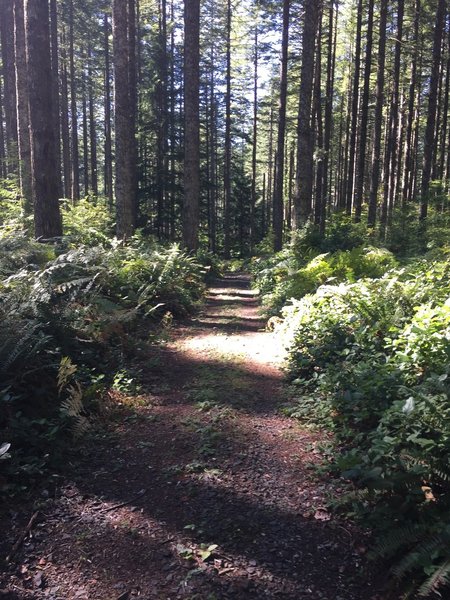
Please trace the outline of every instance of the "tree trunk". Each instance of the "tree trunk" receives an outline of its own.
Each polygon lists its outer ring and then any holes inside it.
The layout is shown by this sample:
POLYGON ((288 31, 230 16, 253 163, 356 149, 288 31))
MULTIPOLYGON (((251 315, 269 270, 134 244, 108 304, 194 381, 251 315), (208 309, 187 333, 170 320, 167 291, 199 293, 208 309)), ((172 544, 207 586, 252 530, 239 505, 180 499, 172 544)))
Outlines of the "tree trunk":
POLYGON ((352 94, 352 102, 351 117, 350 134, 349 151, 346 196, 346 212, 349 216, 352 211, 354 183, 356 152, 356 141, 358 125, 359 91, 360 70, 361 56, 361 43, 362 15, 363 9, 362 0, 358 0, 357 12, 356 41, 354 61, 354 70, 352 94))
POLYGON ((177 145, 177 127, 175 117, 176 108, 175 77, 175 27, 174 4, 174 0, 171 0, 170 43, 170 128, 170 184, 171 188, 170 195, 170 239, 175 241, 176 233, 176 192, 175 190, 177 181, 175 149, 177 145))
POLYGON ((211 44, 210 53, 210 64, 211 68, 210 73, 209 90, 210 88, 209 107, 210 138, 209 191, 210 189, 209 206, 209 225, 208 229, 209 235, 209 247, 212 252, 216 252, 217 207, 217 125, 216 121, 217 111, 216 106, 215 61, 216 61, 214 44, 211 44))
POLYGON ((105 61, 104 84, 105 103, 104 126, 104 133, 105 137, 104 146, 104 157, 105 161, 104 172, 104 192, 109 201, 111 207, 113 203, 113 179, 112 156, 112 143, 111 120, 111 75, 110 62, 109 33, 110 29, 108 15, 106 12, 104 15, 104 47, 105 61))
POLYGON ((4 113, 3 98, 2 89, 3 87, 2 82, 2 78, 0 75, 0 177, 5 179, 6 175, 6 167, 5 146, 5 142, 4 119, 4 113))
POLYGON ((368 5, 368 14, 367 35, 365 55, 365 63, 364 82, 361 103, 361 117, 358 156, 354 204, 354 218, 355 222, 359 222, 361 218, 364 188, 365 167, 366 163, 367 139, 369 108, 370 76, 371 74, 373 42, 373 26, 374 0, 369 0, 368 5))
POLYGON ((294 206, 294 227, 298 230, 310 217, 312 206, 313 178, 313 162, 314 142, 311 127, 311 103, 313 87, 315 38, 318 24, 319 8, 319 0, 304 0, 304 25, 302 43, 302 61, 297 131, 298 135, 297 151, 296 182, 293 202, 294 206))
POLYGON ((443 181, 445 172, 445 158, 447 154, 448 147, 446 145, 447 140, 448 122, 449 97, 450 89, 450 30, 449 28, 447 42, 447 57, 445 73, 444 96, 442 113, 443 113, 442 125, 440 133, 440 154, 438 176, 443 181))
POLYGON ((183 241, 187 249, 196 252, 198 245, 199 207, 200 179, 200 153, 199 146, 200 142, 199 123, 199 47, 200 13, 200 0, 185 0, 184 15, 185 31, 184 54, 184 86, 185 90, 184 99, 185 120, 184 135, 184 192, 183 215, 183 241))
POLYGON ((167 176, 165 170, 167 150, 167 53, 166 40, 167 32, 166 9, 166 0, 162 0, 160 4, 158 47, 158 59, 157 63, 159 72, 156 94, 156 111, 158 116, 157 133, 156 177, 157 213, 157 229, 159 238, 163 237, 166 207, 165 209, 167 176))
POLYGON ((15 54, 16 84, 17 111, 18 133, 18 143, 20 166, 20 185, 25 214, 31 214, 33 205, 32 198, 31 163, 31 153, 29 123, 29 111, 28 80, 26 54, 25 30, 23 0, 15 0, 14 5, 14 32, 15 54))
POLYGON ((283 0, 282 44, 281 57, 280 89, 278 119, 277 157, 276 172, 276 178, 274 182, 273 207, 274 252, 278 252, 282 249, 283 237, 283 218, 284 196, 283 192, 284 174, 285 141, 286 121, 287 85, 288 54, 289 34, 290 6, 290 0, 283 0))
POLYGON ((252 253, 255 240, 255 218, 256 196, 257 161, 258 122, 258 81, 259 59, 259 55, 258 40, 259 36, 258 21, 258 14, 255 15, 256 21, 254 33, 253 80, 253 119, 252 142, 252 170, 251 193, 250 224, 250 253, 252 253))
POLYGON ((404 164, 402 190, 402 205, 405 209, 407 204, 411 199, 411 187, 413 164, 413 132, 416 89, 418 49, 419 41, 419 30, 421 7, 420 0, 415 0, 415 11, 413 31, 414 31, 412 43, 413 53, 411 59, 411 71, 408 95, 407 118, 405 141, 404 164))
POLYGON ((324 140, 323 127, 322 104, 321 79, 321 61, 322 63, 321 52, 322 24, 322 15, 320 15, 319 22, 319 27, 317 39, 314 91, 314 106, 315 122, 316 144, 317 153, 316 170, 315 202, 314 207, 314 223, 319 226, 319 230, 323 231, 322 221, 323 213, 323 168, 324 140))
POLYGON ((225 145, 224 168, 224 192, 225 196, 224 200, 225 204, 224 209, 224 254, 225 258, 230 258, 230 240, 231 236, 230 227, 231 197, 231 29, 232 15, 231 0, 227 0, 226 48, 226 82, 225 105, 225 145))
POLYGON ((273 196, 273 184, 274 162, 273 150, 274 124, 273 106, 272 103, 270 108, 269 129, 268 156, 268 171, 267 182, 264 206, 265 208, 265 225, 263 229, 263 237, 267 234, 269 230, 271 221, 271 200, 273 196))
POLYGON ((34 218, 36 238, 43 239, 53 238, 62 235, 62 224, 58 199, 57 162, 57 154, 53 116, 52 78, 48 3, 31 0, 25 0, 25 16, 30 116, 32 180, 34 201, 34 218))
POLYGON ((61 127, 62 149, 64 188, 64 198, 71 198, 72 189, 71 176, 71 162, 70 158, 71 152, 71 144, 69 124, 69 112, 68 89, 67 56, 66 47, 65 31, 63 27, 61 50, 61 127))
MULTIPOLYGON (((322 234, 325 230, 327 208, 331 203, 331 175, 330 171, 331 159, 331 147, 333 127, 333 104, 336 48, 336 29, 334 26, 335 13, 334 15, 334 0, 330 0, 329 7, 328 35, 327 50, 327 71, 324 128, 324 147, 323 170, 323 195, 321 201, 322 206, 321 225, 322 234)), ((336 10, 336 20, 337 18, 337 8, 336 10)))
POLYGON ((422 222, 427 218, 428 212, 429 191, 435 135, 435 128, 437 105, 437 92, 442 49, 442 38, 446 7, 446 0, 439 0, 437 9, 433 43, 433 51, 432 68, 428 95, 429 99, 428 106, 426 127, 425 131, 423 161, 421 187, 420 210, 419 217, 422 222))
POLYGON ((135 17, 133 11, 129 9, 132 1, 113 0, 113 33, 114 67, 115 84, 114 88, 115 110, 115 188, 117 227, 117 235, 121 238, 128 238, 132 236, 135 230, 137 214, 136 205, 136 190, 135 181, 136 175, 135 146, 135 107, 134 103, 135 93, 135 82, 132 76, 133 55, 135 54, 135 39, 133 35, 134 24, 129 24, 135 17))
POLYGON ((63 193, 61 174, 61 130, 60 109, 59 86, 59 70, 58 27, 58 17, 56 0, 50 0, 50 28, 51 50, 52 78, 53 87, 52 91, 53 97, 53 117, 55 125, 56 146, 57 160, 57 174, 59 196, 61 197, 63 193))
MULTIPOLYGON (((82 74, 82 84, 81 88, 82 98, 82 135, 83 157, 83 169, 84 191, 84 195, 86 198, 89 194, 89 151, 88 128, 87 101, 87 93, 88 95, 87 84, 86 70, 84 67, 82 74)), ((82 50, 83 62, 85 63, 87 58, 86 54, 82 50)))
POLYGON ((396 147, 398 134, 399 112, 399 93, 400 71, 401 48, 402 44, 403 26, 404 0, 398 0, 397 9, 397 29, 395 46, 392 96, 391 99, 387 137, 386 145, 385 172, 385 183, 384 187, 382 208, 380 218, 380 224, 383 229, 384 235, 393 206, 393 192, 395 185, 395 178, 397 175, 397 149, 396 147))
POLYGON ((4 103, 6 142, 6 151, 7 167, 8 173, 16 173, 18 164, 17 145, 18 140, 17 117, 16 82, 14 47, 14 27, 13 0, 0 0, 0 22, 1 54, 3 75, 4 91, 4 103))
POLYGON ((73 0, 70 0, 69 9, 69 58, 70 80, 70 93, 71 115, 71 182, 72 186, 71 193, 71 198, 74 203, 80 198, 79 169, 78 129, 77 99, 76 94, 75 64, 74 53, 74 9, 73 0))
POLYGON ((385 64, 386 44, 387 6, 387 0, 380 0, 380 7, 379 44, 378 50, 377 67, 376 97, 376 101, 374 123, 374 134, 372 164, 372 170, 369 201, 368 222, 369 227, 374 227, 376 222, 377 203, 381 164, 381 138, 382 130, 384 95, 385 64))
POLYGON ((92 193, 94 196, 98 196, 98 176, 97 153, 97 139, 95 122, 94 95, 94 82, 92 72, 92 51, 90 45, 88 48, 88 84, 89 118, 89 136, 90 140, 91 178, 92 193))

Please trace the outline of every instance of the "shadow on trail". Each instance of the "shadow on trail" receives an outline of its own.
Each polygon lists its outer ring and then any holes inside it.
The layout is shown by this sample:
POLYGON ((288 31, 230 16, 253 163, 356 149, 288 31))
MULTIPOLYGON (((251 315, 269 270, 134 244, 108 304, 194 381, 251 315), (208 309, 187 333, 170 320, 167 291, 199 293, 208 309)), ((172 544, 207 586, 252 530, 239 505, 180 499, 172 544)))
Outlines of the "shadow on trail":
MULTIPOLYGON (((277 414, 284 401, 273 389, 281 386, 283 376, 281 372, 275 368, 269 369, 263 365, 249 365, 242 361, 225 361, 205 355, 200 357, 179 353, 170 355, 170 362, 165 356, 161 363, 148 378, 143 380, 144 390, 152 393, 153 387, 160 379, 167 380, 176 380, 178 387, 178 395, 171 392, 164 394, 164 405, 196 404, 198 398, 190 393, 194 389, 207 389, 217 404, 234 408, 250 414, 259 415, 277 414)), ((199 328, 204 329, 203 323, 199 328)))
POLYGON ((250 278, 242 275, 228 275, 223 279, 214 281, 208 291, 204 307, 200 314, 191 320, 194 329, 213 329, 227 333, 254 332, 265 329, 265 320, 259 311, 259 300, 257 291, 250 289, 250 278))
MULTIPOLYGON (((184 570, 192 569, 194 565, 180 558, 175 542, 161 551, 161 541, 152 540, 151 531, 143 526, 145 519, 155 519, 165 525, 167 539, 182 540, 184 544, 218 544, 217 557, 225 557, 233 564, 238 581, 228 597, 229 579, 225 580, 211 569, 202 576, 216 590, 228 589, 220 598, 265 598, 280 597, 267 584, 275 578, 274 584, 285 599, 318 598, 350 600, 361 598, 352 591, 352 575, 341 567, 353 562, 351 540, 329 525, 301 516, 302 504, 291 500, 298 494, 297 488, 288 489, 289 481, 281 482, 281 490, 264 472, 259 472, 259 467, 269 470, 271 476, 285 468, 274 455, 266 462, 258 463, 258 456, 248 457, 248 440, 243 432, 238 436, 232 421, 222 424, 214 456, 205 459, 205 463, 219 470, 223 461, 227 461, 227 470, 238 478, 239 485, 232 488, 229 479, 218 474, 213 481, 208 481, 205 472, 193 473, 188 469, 202 432, 176 427, 168 418, 167 422, 138 427, 130 440, 130 432, 125 432, 112 455, 100 453, 94 462, 101 468, 113 458, 124 470, 115 474, 116 485, 108 473, 80 478, 78 485, 83 494, 94 494, 113 504, 127 501, 136 489, 147 488, 147 495, 133 503, 140 515, 130 534, 126 527, 114 530, 109 523, 89 523, 89 560, 93 568, 101 570, 107 579, 115 577, 130 567, 130 556, 132 567, 126 578, 137 582, 151 561, 159 561, 163 552, 165 562, 181 563, 184 570), (169 447, 153 456, 151 451, 137 460, 136 444, 143 436, 157 444, 167 442, 175 434, 186 451, 181 455, 175 455, 169 447), (113 564, 104 558, 104 546, 115 548, 113 564), (247 482, 242 476, 242 460, 253 471, 247 482), (239 591, 241 583, 246 590, 239 591), (317 595, 311 596, 312 588, 317 595)), ((91 462, 89 468, 95 471, 96 465, 91 462)), ((308 485, 300 479, 297 484, 308 485)))
POLYGON ((250 317, 246 318, 232 317, 225 316, 218 314, 220 315, 212 315, 202 316, 197 319, 191 321, 192 328, 196 330, 207 329, 211 329, 227 333, 248 332, 255 332, 264 330, 264 322, 258 317, 254 318, 250 317))
POLYGON ((300 430, 291 445, 281 436, 292 433, 286 421, 276 416, 282 402, 280 369, 266 360, 263 345, 271 343, 264 333, 255 333, 262 327, 256 298, 248 290, 250 277, 235 273, 215 283, 202 315, 173 331, 180 343, 155 351, 160 363, 147 370, 145 360, 140 366, 144 376, 142 397, 148 404, 124 409, 113 441, 107 439, 95 444, 73 477, 80 494, 77 502, 66 501, 67 518, 57 521, 59 544, 53 551, 53 560, 64 572, 84 561, 91 576, 117 590, 117 581, 129 589, 136 588, 144 600, 163 600, 179 598, 202 599, 368 600, 372 593, 369 582, 355 582, 359 561, 353 550, 353 535, 335 523, 318 521, 304 505, 304 497, 320 503, 320 481, 312 479, 305 463, 313 457, 305 448, 314 434, 300 430), (218 545, 210 558, 194 561, 190 551, 202 545, 218 545), (293 461, 291 451, 299 454, 300 462, 293 461), (205 410, 202 404, 206 397, 211 406, 205 410), (101 510, 88 509, 89 502, 101 510))
POLYGON ((250 297, 238 296, 226 297, 222 297, 225 295, 221 294, 213 299, 208 299, 206 303, 207 309, 218 307, 226 307, 230 308, 238 306, 242 306, 253 307, 257 308, 259 304, 257 299, 250 297))
POLYGON ((224 288, 226 287, 235 288, 250 289, 252 279, 250 275, 242 273, 225 273, 222 278, 211 278, 208 283, 210 288, 224 288))

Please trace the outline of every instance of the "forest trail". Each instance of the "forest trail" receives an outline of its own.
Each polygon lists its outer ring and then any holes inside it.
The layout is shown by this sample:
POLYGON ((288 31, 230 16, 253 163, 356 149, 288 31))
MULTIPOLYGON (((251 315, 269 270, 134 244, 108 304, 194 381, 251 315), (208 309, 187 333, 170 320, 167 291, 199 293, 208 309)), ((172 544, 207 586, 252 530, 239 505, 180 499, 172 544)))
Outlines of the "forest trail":
POLYGON ((10 599, 91 600, 122 600, 217 599, 368 600, 376 597, 370 583, 359 578, 365 544, 350 527, 335 520, 324 508, 330 496, 339 492, 338 483, 321 480, 310 465, 319 461, 319 445, 325 439, 278 413, 283 399, 281 363, 282 351, 275 335, 265 331, 259 312, 258 298, 247 275, 229 275, 211 285, 203 311, 191 321, 173 327, 169 340, 140 366, 145 376, 145 390, 131 400, 124 392, 118 396, 125 408, 114 434, 91 446, 74 476, 41 508, 40 519, 9 572, 0 581, 0 588, 8 590, 10 599))

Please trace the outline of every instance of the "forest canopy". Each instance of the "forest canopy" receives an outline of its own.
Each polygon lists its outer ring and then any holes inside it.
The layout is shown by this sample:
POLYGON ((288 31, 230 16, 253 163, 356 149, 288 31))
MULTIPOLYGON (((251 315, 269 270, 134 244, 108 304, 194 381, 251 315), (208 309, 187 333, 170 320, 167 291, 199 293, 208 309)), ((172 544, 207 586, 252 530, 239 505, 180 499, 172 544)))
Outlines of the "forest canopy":
POLYGON ((162 240, 182 240, 190 250, 202 245, 226 255, 247 255, 270 234, 275 251, 310 220, 322 234, 331 215, 340 211, 371 228, 383 239, 389 239, 391 227, 398 220, 406 224, 420 219, 423 237, 427 220, 439 218, 446 211, 450 162, 448 112, 450 73, 448 19, 445 0, 423 3, 419 0, 336 2, 252 0, 224 1, 134 1, 108 3, 92 0, 41 3, 1 0, 1 63, 0 176, 17 182, 24 216, 34 213, 36 237, 50 238, 62 234, 58 198, 105 197, 110 203, 119 237, 131 235, 138 227, 162 240))

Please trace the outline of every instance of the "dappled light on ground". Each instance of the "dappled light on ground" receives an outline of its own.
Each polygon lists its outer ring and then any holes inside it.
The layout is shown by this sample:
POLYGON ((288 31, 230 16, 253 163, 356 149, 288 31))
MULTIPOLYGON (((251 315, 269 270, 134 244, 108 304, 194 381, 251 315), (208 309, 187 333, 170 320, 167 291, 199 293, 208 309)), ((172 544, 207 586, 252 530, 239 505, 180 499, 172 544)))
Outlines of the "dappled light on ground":
POLYGON ((256 364, 271 365, 282 365, 284 350, 280 338, 273 333, 265 331, 266 321, 262 315, 259 307, 257 290, 248 290, 248 279, 241 277, 230 280, 236 286, 243 286, 232 290, 228 287, 213 287, 209 290, 205 308, 195 321, 200 327, 200 332, 195 328, 186 334, 184 338, 178 342, 179 350, 194 358, 197 353, 201 353, 202 360, 222 360, 241 363, 244 369, 251 370, 256 364), (210 334, 204 331, 204 326, 213 328, 210 334))
MULTIPOLYGON (((252 362, 267 365, 271 364, 276 365, 282 363, 283 349, 274 335, 265 335, 264 338, 251 335, 230 335, 213 333, 209 335, 203 335, 186 339, 181 346, 181 350, 189 355, 192 352, 196 353, 199 352, 204 353, 204 360, 216 360, 226 355, 231 362, 243 362, 250 358, 252 362)), ((250 370, 253 365, 249 365, 250 370)))

